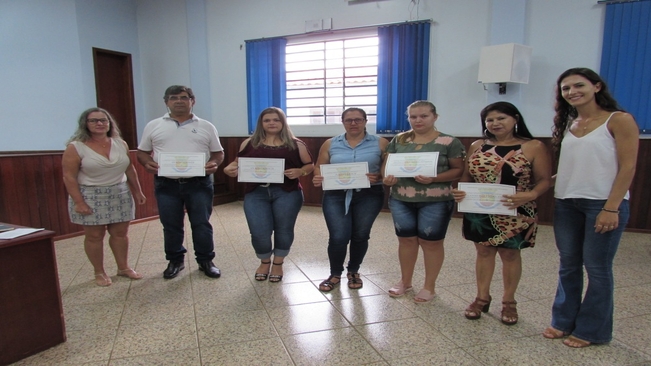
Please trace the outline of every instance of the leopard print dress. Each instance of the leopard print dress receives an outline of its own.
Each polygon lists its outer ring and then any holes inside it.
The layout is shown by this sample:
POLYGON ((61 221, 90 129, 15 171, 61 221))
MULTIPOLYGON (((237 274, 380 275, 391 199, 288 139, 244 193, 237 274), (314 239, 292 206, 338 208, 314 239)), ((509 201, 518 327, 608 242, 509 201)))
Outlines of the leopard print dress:
MULTIPOLYGON (((517 216, 495 215, 471 213, 465 213, 463 220, 463 235, 465 239, 487 246, 499 246, 514 249, 520 249, 534 246, 537 229, 537 214, 535 201, 531 201, 517 208, 517 216)), ((483 144, 480 149, 476 150, 468 159, 469 172, 477 183, 496 183, 516 186, 516 192, 529 191, 534 187, 532 165, 522 152, 521 145, 509 146, 498 146, 483 144)))

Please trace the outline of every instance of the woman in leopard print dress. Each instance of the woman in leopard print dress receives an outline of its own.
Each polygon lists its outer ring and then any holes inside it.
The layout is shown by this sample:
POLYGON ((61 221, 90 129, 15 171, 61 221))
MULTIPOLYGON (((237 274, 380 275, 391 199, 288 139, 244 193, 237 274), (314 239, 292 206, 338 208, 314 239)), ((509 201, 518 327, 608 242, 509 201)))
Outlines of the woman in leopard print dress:
MULTIPOLYGON (((463 221, 463 234, 466 239, 474 242, 477 252, 476 268, 477 288, 477 297, 464 312, 467 319, 479 319, 482 312, 487 312, 491 303, 490 286, 495 267, 495 258, 499 253, 503 266, 504 295, 502 301, 502 323, 509 325, 517 323, 518 317, 516 308, 515 293, 521 276, 522 264, 520 249, 534 246, 537 227, 536 199, 550 187, 551 164, 547 149, 543 143, 534 139, 528 130, 521 114, 515 106, 507 102, 499 102, 488 105, 481 112, 481 123, 485 138, 473 142, 467 155, 464 173, 460 181, 465 182, 488 183, 512 185, 516 187, 516 194, 503 196, 502 202, 505 206, 517 209, 517 216, 470 213, 465 213, 463 221)), ((465 191, 453 190, 455 201, 460 202, 465 196, 465 191)))

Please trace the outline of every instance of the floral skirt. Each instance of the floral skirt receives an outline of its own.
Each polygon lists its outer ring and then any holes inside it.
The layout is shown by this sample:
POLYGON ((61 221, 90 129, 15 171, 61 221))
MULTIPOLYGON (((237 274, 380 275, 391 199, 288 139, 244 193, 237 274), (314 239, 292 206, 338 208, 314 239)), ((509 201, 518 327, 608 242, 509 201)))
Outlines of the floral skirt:
POLYGON ((465 239, 487 246, 497 246, 514 249, 521 249, 534 246, 537 229, 537 214, 534 202, 529 202, 517 208, 517 216, 498 215, 494 215, 470 213, 465 213, 463 219, 463 227, 462 231, 465 239))
POLYGON ((83 215, 78 213, 74 210, 75 204, 69 196, 68 200, 68 208, 70 219, 72 223, 86 226, 97 225, 105 225, 115 223, 131 221, 135 218, 135 207, 132 196, 126 181, 112 186, 93 186, 79 185, 80 191, 85 201, 92 209, 93 213, 89 215, 83 215))

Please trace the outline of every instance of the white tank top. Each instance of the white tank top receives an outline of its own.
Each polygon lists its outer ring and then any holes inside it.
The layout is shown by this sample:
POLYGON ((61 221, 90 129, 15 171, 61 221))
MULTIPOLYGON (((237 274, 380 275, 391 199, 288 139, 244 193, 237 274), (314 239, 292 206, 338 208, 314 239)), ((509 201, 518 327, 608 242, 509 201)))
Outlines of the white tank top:
MULTIPOLYGON (((615 140, 607 127, 612 115, 618 112, 612 112, 604 124, 582 137, 577 137, 569 131, 569 127, 565 132, 562 143, 555 188, 555 197, 560 199, 577 198, 604 200, 608 198, 618 171, 618 164, 615 140)), ((628 190, 624 199, 630 198, 628 190)))
POLYGON ((75 141, 71 142, 76 149, 81 160, 81 164, 77 179, 79 184, 94 186, 108 186, 118 184, 126 181, 125 171, 131 164, 127 149, 122 141, 111 138, 111 147, 108 159, 104 156, 97 153, 81 141, 75 141))

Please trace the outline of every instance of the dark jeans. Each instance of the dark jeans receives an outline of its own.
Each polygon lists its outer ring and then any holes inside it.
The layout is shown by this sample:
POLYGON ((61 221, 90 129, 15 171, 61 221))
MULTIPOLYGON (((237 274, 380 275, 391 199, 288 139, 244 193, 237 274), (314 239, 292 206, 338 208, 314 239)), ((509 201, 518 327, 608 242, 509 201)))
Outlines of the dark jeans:
POLYGON ((368 248, 371 229, 374 222, 382 208, 384 199, 384 193, 382 185, 377 185, 358 191, 352 189, 352 198, 347 215, 345 209, 346 190, 338 190, 324 191, 322 207, 329 233, 328 250, 328 255, 330 263, 330 274, 334 276, 340 276, 344 269, 343 265, 347 252, 347 246, 350 241, 350 255, 347 270, 352 273, 358 272, 368 248))
POLYGON ((595 233, 595 221, 606 201, 586 199, 556 199, 554 217, 554 233, 560 256, 559 278, 557 291, 552 310, 552 327, 593 343, 604 343, 612 340, 613 322, 614 294, 613 261, 623 232, 629 218, 629 205, 627 200, 621 201, 618 228, 604 233, 595 233), (587 271, 588 285, 584 297, 582 298, 584 279, 583 267, 587 271))
POLYGON ((183 245, 184 235, 184 207, 187 211, 191 226, 195 255, 197 262, 209 261, 215 258, 213 236, 213 229, 209 221, 212 212, 213 188, 212 178, 208 177, 183 178, 178 180, 161 177, 155 177, 155 193, 158 205, 160 220, 163 226, 165 251, 167 260, 175 262, 182 262, 187 251, 183 245))
POLYGON ((251 192, 246 194, 244 200, 244 210, 251 236, 252 245, 258 258, 267 260, 271 255, 283 257, 288 255, 294 239, 294 229, 297 217, 303 203, 303 195, 301 190, 285 192, 278 184, 265 187, 260 186, 251 192), (274 237, 272 246, 272 233, 274 237))

